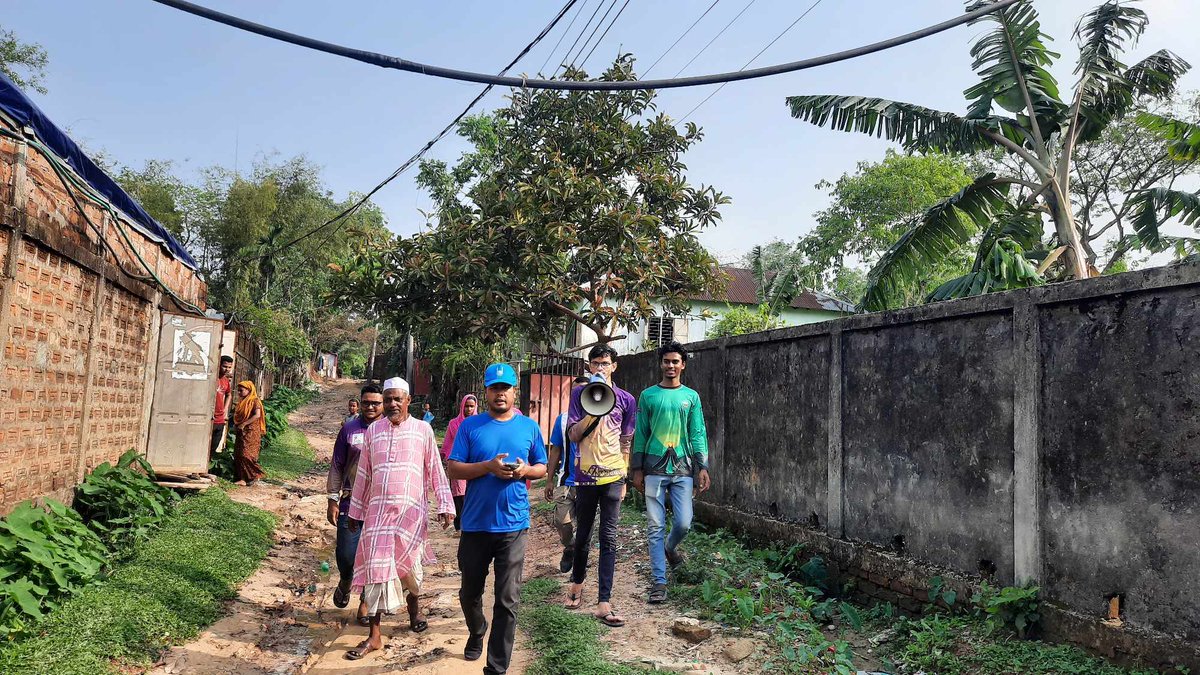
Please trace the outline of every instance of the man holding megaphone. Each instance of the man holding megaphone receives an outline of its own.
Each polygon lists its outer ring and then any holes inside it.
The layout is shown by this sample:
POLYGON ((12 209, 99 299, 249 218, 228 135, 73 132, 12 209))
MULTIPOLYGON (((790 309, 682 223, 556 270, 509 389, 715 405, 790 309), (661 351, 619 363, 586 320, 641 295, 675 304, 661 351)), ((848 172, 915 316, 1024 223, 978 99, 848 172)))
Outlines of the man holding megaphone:
POLYGON ((582 605, 582 585, 585 579, 592 529, 598 507, 600 514, 600 555, 597 573, 599 584, 598 606, 595 616, 610 627, 624 626, 625 621, 615 611, 610 602, 616 559, 616 542, 620 505, 625 493, 627 469, 636 420, 636 401, 632 395, 613 384, 612 377, 617 368, 617 352, 609 345, 598 345, 589 352, 588 367, 592 375, 589 384, 573 388, 567 418, 569 440, 579 445, 574 474, 576 497, 576 531, 571 580, 566 607, 574 610, 582 605))

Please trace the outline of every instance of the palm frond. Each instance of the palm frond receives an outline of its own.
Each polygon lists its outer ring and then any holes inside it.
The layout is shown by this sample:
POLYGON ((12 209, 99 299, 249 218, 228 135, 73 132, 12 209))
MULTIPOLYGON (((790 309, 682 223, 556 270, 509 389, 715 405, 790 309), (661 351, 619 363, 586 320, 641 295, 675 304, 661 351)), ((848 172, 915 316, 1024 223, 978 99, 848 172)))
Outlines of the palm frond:
POLYGON ((1076 136, 1077 142, 1089 142, 1097 139, 1105 128, 1114 120, 1122 118, 1132 110, 1139 97, 1147 96, 1160 100, 1168 99, 1174 92, 1179 80, 1191 67, 1189 63, 1167 50, 1159 50, 1126 70, 1119 78, 1110 78, 1103 81, 1103 87, 1084 89, 1080 103, 1079 126, 1076 136))
POLYGON ((995 180, 995 174, 990 173, 979 177, 964 189, 927 210, 880 259, 869 273, 867 287, 862 306, 870 312, 887 308, 889 298, 895 295, 904 280, 916 277, 922 268, 943 260, 961 245, 968 241, 980 228, 988 226, 1005 207, 1008 185, 995 180))
POLYGON ((1119 59, 1127 44, 1132 47, 1144 32, 1149 22, 1148 17, 1144 11, 1118 0, 1109 0, 1081 18, 1076 27, 1074 36, 1080 43, 1080 58, 1075 70, 1085 100, 1102 97, 1110 85, 1124 81, 1123 73, 1127 68, 1119 59))
MULTIPOLYGON (((1013 113, 1022 113, 1035 118, 1042 129, 1056 128, 1067 108, 1061 101, 1057 82, 1047 69, 1061 55, 1046 48, 1049 37, 1041 31, 1038 14, 1030 0, 1026 0, 982 17, 972 23, 993 22, 996 28, 976 41, 971 50, 972 68, 980 76, 980 82, 964 91, 965 96, 972 101, 967 117, 975 120, 992 116, 993 104, 1013 113), (1030 110, 1021 87, 1022 81, 1029 96, 1030 110)), ((993 0, 976 0, 968 4, 968 11, 990 4, 993 0)))
POLYGON ((1166 141, 1168 153, 1175 160, 1186 162, 1200 160, 1200 124, 1194 124, 1152 113, 1142 112, 1136 118, 1137 124, 1166 141))
POLYGON ((787 97, 787 101, 793 117, 819 126, 841 131, 863 133, 900 143, 909 151, 969 154, 995 147, 995 143, 981 131, 986 130, 998 133, 1018 143, 1024 140, 1024 131, 1012 120, 994 116, 972 120, 952 113, 934 110, 913 104, 878 98, 835 95, 802 95, 787 97))
POLYGON ((1135 195, 1131 201, 1132 206, 1131 219, 1137 238, 1144 247, 1153 251, 1163 251, 1171 246, 1166 237, 1160 233, 1160 226, 1173 218, 1179 218, 1183 225, 1195 227, 1200 223, 1200 193, 1191 193, 1159 187, 1147 190, 1135 195))
POLYGON ((965 275, 950 280, 937 287, 926 299, 926 303, 966 297, 999 291, 1040 285, 1043 281, 1036 268, 1026 256, 1024 247, 1012 238, 1002 237, 995 240, 987 252, 985 262, 965 275))
POLYGON ((764 303, 769 293, 767 276, 764 261, 764 251, 762 246, 755 246, 751 252, 751 266, 752 272, 755 282, 757 299, 759 303, 764 303))

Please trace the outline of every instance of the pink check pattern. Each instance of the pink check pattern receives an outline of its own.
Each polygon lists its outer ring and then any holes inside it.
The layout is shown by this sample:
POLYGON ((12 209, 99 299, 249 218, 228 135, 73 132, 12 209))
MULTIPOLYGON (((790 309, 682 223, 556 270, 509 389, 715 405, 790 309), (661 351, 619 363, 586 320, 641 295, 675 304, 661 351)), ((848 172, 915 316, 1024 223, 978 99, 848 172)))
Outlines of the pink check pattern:
POLYGON ((428 539, 428 494, 434 493, 439 513, 456 514, 449 483, 442 467, 434 433, 428 423, 411 417, 398 425, 383 417, 367 428, 364 447, 359 460, 348 512, 348 517, 364 522, 356 555, 352 589, 357 593, 367 584, 383 583, 407 576, 419 559, 428 564, 435 561, 428 539))

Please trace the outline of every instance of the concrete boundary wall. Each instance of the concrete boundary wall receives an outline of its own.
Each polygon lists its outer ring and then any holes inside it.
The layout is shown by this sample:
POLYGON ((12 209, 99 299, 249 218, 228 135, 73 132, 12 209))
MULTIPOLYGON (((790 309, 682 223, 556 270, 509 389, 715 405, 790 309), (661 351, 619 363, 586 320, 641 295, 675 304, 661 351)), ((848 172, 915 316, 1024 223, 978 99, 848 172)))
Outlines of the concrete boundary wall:
POLYGON ((187 301, 204 307, 208 289, 195 272, 167 254, 159 244, 144 237, 128 222, 115 222, 110 214, 80 198, 99 234, 87 223, 45 158, 25 143, 0 138, 0 466, 0 517, 25 499, 51 497, 69 502, 74 487, 90 469, 106 461, 113 461, 130 448, 145 452, 161 311, 180 311, 158 288, 127 276, 120 270, 145 271, 120 236, 118 226, 127 231, 138 252, 166 284, 187 301), (101 236, 113 244, 116 256, 102 245, 101 236))
MULTIPOLYGON (((1157 663, 1200 665, 1200 363, 1200 264, 1188 264, 879 313, 690 345, 685 383, 700 391, 709 427, 714 484, 701 511, 725 523, 735 519, 743 531, 778 535, 777 523, 896 558, 916 568, 1001 584, 1038 583, 1049 606, 1047 634, 1142 656, 1157 663), (1100 626, 1113 596, 1120 598, 1124 629, 1100 626)), ((911 573, 903 583, 855 566, 864 556, 846 554, 842 571, 878 600, 917 599, 926 583, 911 573)), ((659 379, 654 353, 622 356, 618 382, 635 393, 659 379)))

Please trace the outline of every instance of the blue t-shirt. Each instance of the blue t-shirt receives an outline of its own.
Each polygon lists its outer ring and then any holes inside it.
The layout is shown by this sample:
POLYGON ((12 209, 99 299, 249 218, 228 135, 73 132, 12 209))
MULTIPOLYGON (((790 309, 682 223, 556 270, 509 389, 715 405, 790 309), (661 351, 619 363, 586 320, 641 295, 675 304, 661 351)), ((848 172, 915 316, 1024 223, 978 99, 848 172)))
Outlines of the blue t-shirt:
POLYGON ((423 421, 430 424, 434 421, 435 417, 430 411, 426 411, 423 416, 423 421))
MULTIPOLYGON (((528 417, 516 415, 507 421, 498 421, 490 415, 476 415, 464 419, 458 430, 449 459, 463 463, 488 462, 501 453, 507 453, 506 462, 515 462, 518 458, 529 465, 546 464, 547 456, 539 425, 528 417)), ((481 532, 504 533, 528 529, 530 525, 528 491, 524 480, 503 480, 489 473, 468 482, 461 518, 461 527, 464 532, 481 532)))
MULTIPOLYGON (((574 478, 575 472, 577 468, 578 446, 576 442, 570 442, 566 450, 566 455, 562 460, 560 479, 558 484, 570 487, 576 485, 574 478)), ((550 444, 564 449, 564 436, 563 429, 566 418, 566 413, 561 413, 555 421, 550 438, 550 444)))

